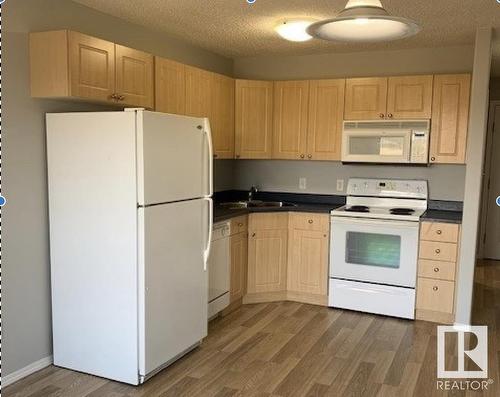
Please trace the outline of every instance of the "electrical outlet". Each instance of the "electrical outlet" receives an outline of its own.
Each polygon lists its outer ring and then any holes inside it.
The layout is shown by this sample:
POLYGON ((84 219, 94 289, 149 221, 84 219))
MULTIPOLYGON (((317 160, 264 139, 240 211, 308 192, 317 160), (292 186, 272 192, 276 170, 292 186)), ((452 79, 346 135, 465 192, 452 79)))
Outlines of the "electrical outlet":
POLYGON ((344 180, 342 179, 337 179, 336 188, 338 192, 343 192, 344 190, 344 180))
POLYGON ((299 178, 299 189, 302 190, 306 190, 307 188, 307 179, 303 177, 299 178))

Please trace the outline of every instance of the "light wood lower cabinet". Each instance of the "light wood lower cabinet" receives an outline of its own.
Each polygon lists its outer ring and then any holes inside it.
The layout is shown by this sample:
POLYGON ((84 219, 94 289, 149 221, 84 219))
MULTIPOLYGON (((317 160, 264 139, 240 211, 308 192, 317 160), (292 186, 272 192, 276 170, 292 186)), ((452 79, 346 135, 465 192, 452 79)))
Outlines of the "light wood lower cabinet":
POLYGON ((416 308, 416 319, 441 323, 452 324, 455 318, 455 299, 457 263, 460 228, 459 224, 451 224, 431 222, 421 222, 421 236, 418 269, 416 308))
POLYGON ((231 253, 230 257, 231 261, 230 276, 230 304, 242 299, 246 292, 248 253, 248 236, 247 232, 243 232, 231 236, 230 241, 230 249, 231 253))
POLYGON ((292 295, 307 303, 326 305, 327 300, 329 232, 328 215, 314 215, 290 213, 290 219, 289 258, 288 262, 287 279, 287 286, 288 296, 292 295))
POLYGON ((271 214, 251 214, 249 222, 248 292, 244 299, 244 303, 252 303, 282 300, 290 300, 313 304, 326 305, 327 301, 329 230, 328 214, 284 213, 273 213, 271 214))

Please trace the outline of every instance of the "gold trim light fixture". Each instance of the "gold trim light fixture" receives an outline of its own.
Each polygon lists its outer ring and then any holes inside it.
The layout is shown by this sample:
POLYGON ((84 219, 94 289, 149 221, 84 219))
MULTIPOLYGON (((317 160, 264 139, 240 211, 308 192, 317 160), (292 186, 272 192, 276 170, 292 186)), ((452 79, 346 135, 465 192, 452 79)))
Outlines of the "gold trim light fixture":
POLYGON ((314 23, 307 28, 307 33, 312 36, 321 39, 329 41, 348 42, 374 42, 391 41, 406 38, 417 34, 420 30, 419 25, 413 21, 405 18, 392 16, 384 9, 380 0, 349 0, 343 11, 335 18, 314 23))

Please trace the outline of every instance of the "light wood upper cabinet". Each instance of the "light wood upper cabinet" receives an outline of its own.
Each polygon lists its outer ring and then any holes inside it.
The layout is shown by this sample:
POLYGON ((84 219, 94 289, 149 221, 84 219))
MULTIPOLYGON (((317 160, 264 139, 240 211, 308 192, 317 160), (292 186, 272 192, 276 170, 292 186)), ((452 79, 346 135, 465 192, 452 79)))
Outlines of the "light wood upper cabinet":
POLYGON ((287 285, 288 291, 306 294, 321 295, 326 302, 328 277, 328 260, 329 234, 328 215, 318 215, 300 214, 292 213, 290 216, 290 228, 289 257, 287 277, 287 285), (314 227, 314 221, 318 227, 314 227))
POLYGON ((271 158, 272 152, 273 92, 273 83, 265 81, 236 80, 235 121, 235 157, 243 159, 262 159, 271 158))
POLYGON ((412 76, 390 77, 388 81, 387 112, 386 117, 390 119, 431 119, 432 102, 433 75, 422 75, 420 76, 412 76))
POLYGON ((268 214, 251 214, 249 224, 248 253, 248 294, 257 293, 286 291, 287 285, 286 286, 288 232, 287 228, 288 220, 288 213, 270 213, 268 214))
POLYGON ((281 81, 274 84, 274 115, 273 148, 273 158, 278 159, 306 159, 308 125, 309 93, 309 81, 281 81))
POLYGON ((230 240, 231 259, 230 280, 230 301, 231 303, 240 299, 245 295, 246 291, 247 278, 248 246, 248 234, 245 232, 231 236, 230 240))
POLYGON ((164 58, 156 57, 155 62, 155 84, 156 110, 160 112, 179 114, 186 114, 186 68, 184 64, 169 60, 164 58))
POLYGON ((212 73, 201 69, 189 66, 186 66, 186 115, 198 117, 210 117, 212 112, 212 107, 211 103, 212 99, 213 77, 212 73))
POLYGON ((110 42, 75 32, 69 32, 69 57, 70 69, 71 95, 78 97, 95 99, 103 101, 108 101, 115 92, 115 45, 110 42))
POLYGON ((345 110, 344 115, 344 120, 364 120, 381 119, 385 118, 387 107, 387 98, 388 78, 354 78, 346 80, 345 110))
POLYGON ((140 51, 119 45, 115 45, 116 65, 116 85, 115 90, 124 98, 119 101, 126 105, 132 105, 149 108, 154 108, 154 57, 150 54, 140 51))
POLYGON ((431 145, 431 152, 430 154, 432 163, 456 163, 461 164, 465 163, 468 125, 469 117, 469 110, 471 78, 470 74, 461 74, 459 75, 436 75, 434 78, 434 88, 432 114, 431 145))
POLYGON ((345 84, 345 79, 338 79, 334 80, 318 80, 310 81, 309 102, 308 132, 307 141, 307 158, 314 160, 341 160, 341 155, 342 133, 344 108, 345 84))
POLYGON ((30 33, 30 57, 31 93, 32 97, 57 98, 75 98, 115 104, 123 106, 136 106, 154 108, 154 90, 153 55, 115 44, 111 42, 72 31, 63 30, 56 31, 34 33, 30 33))
POLYGON ((217 74, 213 74, 212 95, 212 108, 210 118, 215 158, 223 159, 234 158, 235 135, 234 122, 235 124, 234 116, 235 86, 234 79, 229 77, 217 74))

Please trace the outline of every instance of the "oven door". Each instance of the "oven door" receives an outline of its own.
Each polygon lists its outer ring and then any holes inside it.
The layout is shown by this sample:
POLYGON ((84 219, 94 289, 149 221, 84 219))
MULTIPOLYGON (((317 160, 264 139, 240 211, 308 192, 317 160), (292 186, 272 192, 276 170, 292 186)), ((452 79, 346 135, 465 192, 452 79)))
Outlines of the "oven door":
POLYGON ((377 283, 381 284, 414 288, 416 284, 417 262, 419 235, 419 222, 351 218, 331 217, 330 276, 334 278, 377 283))
POLYGON ((410 163, 412 130, 406 130, 378 131, 370 130, 359 130, 355 131, 343 131, 342 162, 358 162, 381 163, 410 163))

